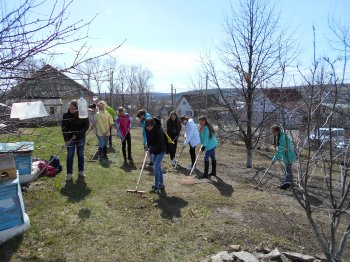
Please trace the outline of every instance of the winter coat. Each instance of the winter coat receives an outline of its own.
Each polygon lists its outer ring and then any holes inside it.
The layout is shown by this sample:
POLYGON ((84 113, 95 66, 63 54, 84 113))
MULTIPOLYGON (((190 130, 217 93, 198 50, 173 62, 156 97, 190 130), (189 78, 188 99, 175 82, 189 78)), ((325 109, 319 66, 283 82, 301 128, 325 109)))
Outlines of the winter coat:
POLYGON ((131 123, 130 118, 128 113, 124 113, 123 117, 118 115, 118 116, 116 120, 116 127, 118 131, 119 136, 123 139, 130 130, 131 126, 131 123))
POLYGON ((190 144, 191 147, 194 147, 201 143, 200 142, 199 132, 197 127, 193 120, 194 119, 189 119, 185 127, 185 138, 184 145, 190 144))
POLYGON ((166 148, 165 137, 163 129, 161 127, 161 122, 158 118, 153 118, 155 122, 154 126, 153 126, 152 130, 148 131, 146 128, 146 131, 147 143, 150 153, 155 155, 166 152, 166 148))
POLYGON ((214 135, 213 133, 211 139, 209 136, 210 134, 208 126, 205 125, 200 131, 200 139, 202 144, 205 148, 205 150, 210 150, 216 147, 218 143, 215 133, 214 135))
POLYGON ((84 138, 89 127, 89 122, 88 118, 79 118, 78 111, 77 111, 73 114, 72 114, 68 111, 68 112, 63 114, 62 122, 61 126, 64 139, 65 142, 67 142, 75 135, 76 138, 72 141, 78 141, 84 138))
POLYGON ((147 143, 147 139, 145 126, 146 126, 145 120, 152 117, 151 116, 149 113, 146 113, 144 118, 141 122, 143 133, 143 141, 145 146, 147 143))
POLYGON ((106 111, 99 111, 97 112, 95 120, 96 120, 97 136, 104 136, 103 132, 104 134, 105 132, 105 136, 109 136, 110 131, 110 127, 113 123, 113 120, 111 115, 106 111))
POLYGON ((170 117, 167 121, 167 133, 170 137, 173 141, 174 139, 179 137, 181 129, 182 128, 181 123, 178 117, 175 117, 177 118, 173 121, 170 117))
POLYGON ((282 158, 282 160, 286 163, 291 163, 295 162, 296 159, 294 147, 292 142, 288 135, 287 135, 284 133, 280 132, 280 135, 278 135, 278 146, 277 151, 272 160, 274 162, 282 158), (287 145, 288 147, 288 151, 287 150, 287 145), (286 152, 287 152, 289 153, 287 155, 286 152))

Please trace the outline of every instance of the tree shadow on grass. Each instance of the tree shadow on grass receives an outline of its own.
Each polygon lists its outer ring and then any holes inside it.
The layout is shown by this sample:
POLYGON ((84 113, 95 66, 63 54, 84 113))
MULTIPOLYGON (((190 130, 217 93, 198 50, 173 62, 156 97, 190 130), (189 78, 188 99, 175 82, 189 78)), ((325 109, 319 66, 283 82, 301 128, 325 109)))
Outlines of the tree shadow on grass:
POLYGON ((23 240, 23 234, 17 236, 6 242, 2 244, 0 244, 0 261, 7 262, 11 261, 12 256, 19 248, 23 240))
POLYGON ((174 218, 180 218, 181 216, 181 209, 188 205, 188 201, 185 200, 181 198, 174 196, 169 197, 167 196, 165 191, 163 191, 159 194, 160 198, 156 200, 157 206, 161 211, 161 217, 167 219, 171 220, 174 218))
MULTIPOLYGON (((308 195, 308 199, 310 203, 311 206, 318 207, 323 205, 323 202, 321 198, 314 196, 318 193, 315 193, 310 190, 309 189, 308 195)), ((292 197, 295 193, 299 198, 303 199, 303 194, 299 188, 295 186, 294 188, 294 192, 291 188, 290 191, 292 195, 292 197)))
POLYGON ((210 183, 216 187, 222 196, 231 197, 234 191, 234 190, 232 185, 226 183, 220 178, 216 176, 215 178, 210 179, 210 183), (214 179, 216 180, 213 180, 214 179))
POLYGON ((91 210, 87 208, 82 208, 81 210, 80 208, 78 215, 81 220, 85 220, 89 218, 90 218, 91 214, 91 210))
POLYGON ((63 195, 68 197, 68 201, 71 202, 78 202, 82 200, 88 195, 91 193, 91 190, 87 185, 84 179, 79 177, 76 183, 72 182, 66 182, 65 186, 62 189, 61 187, 60 193, 63 195))

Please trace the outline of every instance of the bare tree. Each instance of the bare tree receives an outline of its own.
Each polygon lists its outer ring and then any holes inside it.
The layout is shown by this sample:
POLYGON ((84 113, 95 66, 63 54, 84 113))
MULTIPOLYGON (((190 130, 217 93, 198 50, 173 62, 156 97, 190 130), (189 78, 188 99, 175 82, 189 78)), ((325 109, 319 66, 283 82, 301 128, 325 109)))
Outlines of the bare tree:
POLYGON ((81 64, 77 67, 78 74, 84 85, 84 86, 90 90, 92 90, 92 86, 93 70, 93 60, 89 60, 81 64))
POLYGON ((210 85, 220 91, 223 105, 226 107, 236 127, 231 132, 237 134, 245 144, 247 155, 246 167, 251 168, 253 163, 253 150, 256 144, 263 121, 259 123, 253 123, 253 111, 254 103, 258 98, 259 94, 258 89, 274 81, 281 81, 281 61, 284 61, 284 65, 288 66, 293 57, 287 50, 293 50, 290 42, 284 31, 279 28, 279 17, 276 11, 276 6, 265 0, 241 0, 238 8, 232 6, 230 15, 226 17, 225 26, 225 30, 227 38, 219 50, 219 54, 222 63, 225 69, 224 72, 219 72, 219 68, 212 59, 210 53, 202 58, 205 72, 208 74, 210 85), (229 93, 223 90, 230 87, 236 90, 229 93), (240 106, 243 101, 244 106, 240 106))
POLYGON ((116 85, 115 86, 115 90, 116 94, 119 99, 117 99, 118 103, 120 103, 122 107, 126 108, 126 94, 128 75, 127 76, 128 70, 126 66, 121 66, 120 70, 118 72, 116 81, 117 81, 116 85))
MULTIPOLYGON (((23 65, 27 60, 39 54, 43 56, 51 57, 55 55, 54 49, 68 44, 86 39, 89 35, 80 33, 83 29, 87 29, 91 21, 85 22, 82 20, 68 24, 67 21, 67 11, 72 1, 59 5, 58 0, 52 4, 52 10, 46 15, 38 15, 34 17, 29 16, 30 13, 38 13, 34 11, 48 1, 25 0, 11 9, 7 7, 5 1, 1 1, 1 10, 2 16, 0 20, 0 51, 1 55, 0 59, 1 85, 1 89, 8 88, 8 84, 7 80, 17 81, 21 79, 25 76, 23 65)), ((81 61, 83 54, 78 51, 76 54, 75 65, 81 61)))
POLYGON ((136 84, 138 99, 138 107, 141 108, 145 108, 146 110, 150 110, 149 109, 151 98, 150 94, 151 86, 150 81, 153 76, 151 72, 147 69, 142 68, 142 66, 138 66, 137 68, 136 79, 136 84))
MULTIPOLYGON (((345 74, 347 61, 346 44, 343 34, 336 35, 333 39, 338 39, 343 45, 343 49, 335 49, 343 52, 333 60, 327 57, 316 59, 315 45, 316 41, 314 36, 314 60, 308 77, 299 70, 306 84, 304 89, 305 97, 303 105, 306 117, 299 137, 294 139, 296 151, 298 152, 298 169, 296 183, 293 188, 294 195, 301 206, 305 211, 308 220, 322 250, 326 256, 328 261, 341 261, 346 248, 346 243, 350 236, 350 176, 349 172, 350 164, 350 151, 349 140, 345 138, 343 133, 344 129, 348 129, 347 122, 350 118, 348 107, 350 100, 348 95, 350 91, 350 86, 345 83, 345 74), (319 219, 318 215, 324 212, 328 215, 329 219, 328 223, 319 219), (319 199, 319 203, 315 205, 315 199, 319 199), (312 143, 315 138, 319 143, 312 143), (344 70, 336 70, 340 67, 344 70)), ((350 250, 346 249, 349 254, 350 250)))
MULTIPOLYGON (((45 0, 41 1, 35 0, 27 0, 16 3, 7 6, 6 0, 1 0, 0 5, 1 18, 0 19, 0 89, 3 94, 13 86, 20 82, 27 80, 30 76, 33 68, 29 67, 30 62, 39 58, 48 61, 53 61, 56 56, 61 55, 59 51, 64 47, 74 44, 81 43, 80 47, 71 51, 72 59, 71 64, 65 66, 59 70, 69 72, 84 62, 94 58, 88 57, 89 49, 88 44, 83 42, 89 40, 88 29, 93 20, 86 21, 82 20, 78 20, 75 22, 69 22, 68 17, 68 11, 72 1, 62 2, 57 0, 52 2, 45 0), (48 13, 42 14, 37 10, 48 3, 51 8, 48 13)), ((112 49, 94 57, 101 57, 112 52, 121 46, 120 45, 112 49)), ((86 81, 91 81, 89 76, 86 81)), ((86 84, 89 88, 92 85, 86 84)))
POLYGON ((118 69, 117 65, 117 61, 115 58, 111 57, 108 57, 110 58, 104 60, 103 69, 105 76, 106 74, 106 79, 108 83, 109 97, 109 104, 113 109, 114 105, 114 99, 113 101, 115 86, 116 85, 115 82, 116 72, 118 69))

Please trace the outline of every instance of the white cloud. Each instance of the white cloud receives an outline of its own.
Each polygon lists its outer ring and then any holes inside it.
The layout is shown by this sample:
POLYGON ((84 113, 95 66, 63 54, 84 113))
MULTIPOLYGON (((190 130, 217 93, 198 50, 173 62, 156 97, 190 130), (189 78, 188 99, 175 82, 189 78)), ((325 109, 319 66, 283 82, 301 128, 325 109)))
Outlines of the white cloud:
POLYGON ((183 92, 188 86, 189 79, 188 75, 192 75, 198 67, 199 63, 199 55, 193 51, 193 53, 185 52, 161 50, 151 50, 133 47, 122 47, 116 52, 116 56, 120 63, 140 65, 152 71, 154 75, 153 81, 155 89, 166 92, 170 87, 171 83, 179 87, 183 92))
MULTIPOLYGON (((184 52, 169 50, 154 50, 136 47, 127 46, 124 44, 112 54, 117 60, 119 64, 132 65, 140 65, 150 70, 153 74, 152 82, 154 87, 153 90, 159 92, 169 92, 171 83, 179 90, 177 91, 180 92, 188 90, 190 86, 190 81, 189 76, 195 74, 200 65, 199 58, 199 54, 195 52, 184 52)), ((69 63, 69 61, 74 59, 74 54, 72 47, 62 46, 56 51, 65 54, 57 57, 57 62, 69 63)), ((94 46, 89 49, 87 58, 99 55, 113 49, 113 47, 100 47, 94 46)))

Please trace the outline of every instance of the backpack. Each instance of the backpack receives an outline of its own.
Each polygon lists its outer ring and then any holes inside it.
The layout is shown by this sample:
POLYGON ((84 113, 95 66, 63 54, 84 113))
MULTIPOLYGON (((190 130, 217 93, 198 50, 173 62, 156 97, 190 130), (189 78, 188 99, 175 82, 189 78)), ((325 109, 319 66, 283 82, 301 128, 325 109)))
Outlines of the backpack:
POLYGON ((57 172, 61 172, 62 171, 62 167, 60 163, 60 160, 58 156, 51 155, 49 160, 49 164, 51 161, 51 164, 50 165, 55 168, 57 172))
POLYGON ((55 176, 57 172, 56 168, 51 165, 49 165, 44 161, 39 161, 38 166, 39 170, 42 172, 42 175, 50 177, 54 177, 55 176))

